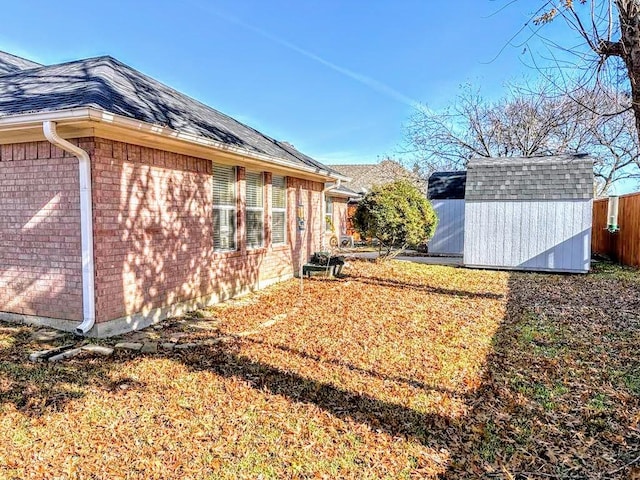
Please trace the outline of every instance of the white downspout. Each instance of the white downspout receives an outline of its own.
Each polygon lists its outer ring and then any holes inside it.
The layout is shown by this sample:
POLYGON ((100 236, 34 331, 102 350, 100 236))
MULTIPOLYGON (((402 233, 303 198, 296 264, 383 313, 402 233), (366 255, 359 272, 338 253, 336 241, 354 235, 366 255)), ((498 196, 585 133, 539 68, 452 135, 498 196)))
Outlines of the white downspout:
POLYGON ((321 246, 321 251, 326 251, 326 239, 325 241, 326 233, 326 228, 324 218, 325 220, 326 204, 326 193, 337 188, 341 187, 341 179, 336 179, 336 183, 330 186, 323 189, 322 194, 322 223, 321 246))
POLYGON ((56 123, 52 121, 43 121, 43 134, 50 143, 77 157, 79 161, 80 214, 81 226, 82 275, 83 301, 83 322, 76 327, 75 332, 84 335, 91 330, 95 322, 95 300, 94 277, 93 232, 91 181, 91 167, 89 153, 57 135, 56 123))

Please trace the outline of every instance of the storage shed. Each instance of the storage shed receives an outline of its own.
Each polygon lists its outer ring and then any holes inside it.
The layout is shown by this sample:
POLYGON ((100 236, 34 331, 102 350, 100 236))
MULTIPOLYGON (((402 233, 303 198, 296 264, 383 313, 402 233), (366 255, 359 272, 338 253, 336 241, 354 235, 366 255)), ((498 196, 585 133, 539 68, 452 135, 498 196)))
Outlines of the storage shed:
POLYGON ((470 267, 584 273, 590 269, 593 187, 593 159, 586 155, 549 156, 512 158, 471 159, 468 164, 465 199, 464 265, 470 267))
POLYGON ((466 171, 451 171, 449 172, 435 172, 428 179, 428 197, 438 217, 438 224, 433 238, 429 241, 428 250, 430 254, 439 255, 463 255, 464 239, 465 197, 466 171))

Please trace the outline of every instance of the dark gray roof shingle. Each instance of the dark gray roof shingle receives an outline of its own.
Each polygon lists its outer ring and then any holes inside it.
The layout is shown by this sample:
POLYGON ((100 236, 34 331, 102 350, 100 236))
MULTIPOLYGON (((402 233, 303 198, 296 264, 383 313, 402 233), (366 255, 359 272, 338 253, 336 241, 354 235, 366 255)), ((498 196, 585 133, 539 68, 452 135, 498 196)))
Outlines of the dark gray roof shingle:
POLYGON ((4 52, 0 51, 0 76, 7 74, 12 73, 23 70, 34 68, 41 67, 42 65, 32 61, 4 52))
POLYGON ((157 125, 165 126, 177 131, 196 135, 255 153, 282 159, 298 165, 332 173, 338 173, 301 152, 285 142, 279 142, 196 100, 171 88, 109 56, 104 56, 20 71, 0 76, 0 117, 15 114, 64 110, 82 107, 90 107, 157 125))
POLYGON ((466 171, 452 171, 450 172, 435 172, 429 177, 428 184, 428 199, 465 199, 466 171))
POLYGON ((576 155, 562 155, 530 157, 479 158, 470 160, 467 167, 466 200, 553 200, 592 199, 594 179, 593 172, 593 158, 583 154, 576 155))

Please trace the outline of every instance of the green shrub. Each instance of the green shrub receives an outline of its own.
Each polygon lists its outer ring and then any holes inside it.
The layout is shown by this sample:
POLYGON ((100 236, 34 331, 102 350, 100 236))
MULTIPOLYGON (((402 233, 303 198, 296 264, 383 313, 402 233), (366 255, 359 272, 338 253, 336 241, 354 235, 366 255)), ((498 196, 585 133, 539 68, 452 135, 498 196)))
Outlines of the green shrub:
POLYGON ((433 236, 437 223, 437 217, 430 203, 417 187, 406 181, 398 181, 373 188, 361 201, 358 205, 353 219, 355 227, 363 237, 379 241, 380 249, 386 249, 384 258, 395 256, 410 246, 417 246, 426 242, 433 236), (393 248, 397 249, 392 256, 391 252, 393 248))

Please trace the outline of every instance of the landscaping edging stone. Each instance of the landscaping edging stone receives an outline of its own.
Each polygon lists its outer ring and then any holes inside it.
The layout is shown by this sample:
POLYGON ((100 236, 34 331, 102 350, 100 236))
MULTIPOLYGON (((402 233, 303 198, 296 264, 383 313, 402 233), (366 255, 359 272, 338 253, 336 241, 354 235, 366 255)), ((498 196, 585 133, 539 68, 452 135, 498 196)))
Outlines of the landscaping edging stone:
POLYGON ((99 345, 93 344, 89 344, 81 347, 83 351, 88 351, 86 352, 94 353, 105 356, 108 356, 112 354, 114 350, 114 348, 99 345))
POLYGON ((140 348, 141 353, 156 353, 158 350, 158 343, 156 342, 147 342, 143 343, 141 350, 140 348))
MULTIPOLYGON (((228 334, 213 338, 180 342, 191 334, 184 332, 167 332, 164 336, 156 333, 161 328, 155 328, 149 332, 134 332, 132 337, 125 337, 131 341, 119 341, 111 345, 85 344, 79 342, 36 352, 29 354, 29 360, 33 362, 56 362, 72 358, 83 352, 108 357, 116 350, 127 351, 142 354, 150 354, 157 353, 160 349, 167 351, 186 350, 203 346, 212 346, 230 342, 243 337, 259 334, 261 330, 271 327, 287 318, 289 313, 282 313, 274 316, 260 324, 257 329, 228 334)), ((65 335, 55 336, 46 330, 45 335, 33 338, 37 341, 44 339, 55 339, 65 335)), ((197 328, 203 330, 212 330, 217 327, 213 325, 208 329, 200 322, 197 328)), ((178 323, 185 323, 183 320, 178 323)))
POLYGON ((42 362, 46 361, 51 357, 55 356, 67 350, 71 349, 76 345, 72 344, 69 344, 51 349, 34 352, 29 355, 29 360, 33 362, 42 362))
POLYGON ((79 354, 82 352, 82 348, 74 348, 72 349, 66 350, 56 355, 49 357, 48 360, 50 362, 56 362, 77 356, 79 354))
POLYGON ((128 342, 120 342, 115 345, 115 349, 121 349, 137 351, 141 350, 141 349, 143 345, 142 343, 128 342))

